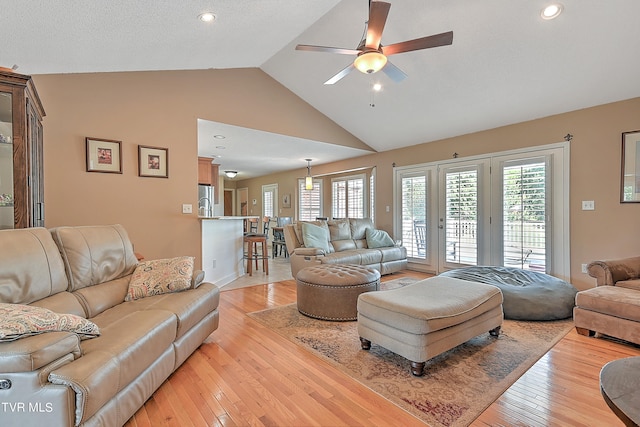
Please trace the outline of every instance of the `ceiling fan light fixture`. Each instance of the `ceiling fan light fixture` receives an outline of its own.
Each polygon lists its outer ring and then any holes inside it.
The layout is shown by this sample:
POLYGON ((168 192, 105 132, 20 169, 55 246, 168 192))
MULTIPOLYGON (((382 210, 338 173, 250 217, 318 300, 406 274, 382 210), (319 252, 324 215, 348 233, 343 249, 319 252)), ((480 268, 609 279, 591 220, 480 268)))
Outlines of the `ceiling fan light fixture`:
POLYGON ((225 173, 225 174, 228 178, 232 179, 236 177, 238 172, 237 171, 227 170, 223 172, 225 173))
POLYGON ((559 3, 555 3, 548 5, 541 10, 541 15, 542 19, 549 20, 555 19, 557 17, 562 13, 563 9, 563 5, 559 3))
POLYGON ((386 65, 387 61, 387 57, 383 54, 379 52, 375 51, 370 51, 359 54, 354 61, 354 65, 357 69, 363 73, 368 74, 375 73, 379 71, 386 65))

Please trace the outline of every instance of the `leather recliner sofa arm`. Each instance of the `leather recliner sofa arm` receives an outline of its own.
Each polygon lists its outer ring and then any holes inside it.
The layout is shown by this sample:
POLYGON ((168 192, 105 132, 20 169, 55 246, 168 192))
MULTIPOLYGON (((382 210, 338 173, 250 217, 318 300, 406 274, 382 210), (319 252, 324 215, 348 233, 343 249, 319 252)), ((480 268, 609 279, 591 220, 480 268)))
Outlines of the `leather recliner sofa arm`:
POLYGON ((202 283, 203 283, 205 275, 205 272, 201 270, 195 270, 193 273, 191 284, 191 289, 196 289, 202 283))
POLYGON ((0 343, 0 373, 10 373, 35 371, 57 360, 65 358, 68 355, 72 355, 71 361, 78 358, 83 354, 80 345, 80 341, 77 335, 69 332, 52 332, 28 337, 13 341, 0 343))
POLYGON ((299 247, 301 248, 296 248, 293 252, 294 255, 301 256, 324 256, 325 254, 324 250, 319 248, 313 248, 299 247))
POLYGON ((49 382, 48 377, 52 371, 70 363, 82 356, 78 336, 69 332, 51 332, 23 338, 15 341, 0 343, 0 418, 2 425, 19 425, 23 427, 32 427, 44 425, 69 426, 74 425, 74 412, 70 402, 74 402, 70 387, 56 385, 49 382))
POLYGON ((597 286, 615 286, 615 283, 619 281, 631 280, 640 278, 640 257, 633 257, 623 259, 615 260, 595 261, 590 263, 587 268, 588 274, 592 277, 596 278, 596 282, 597 286))

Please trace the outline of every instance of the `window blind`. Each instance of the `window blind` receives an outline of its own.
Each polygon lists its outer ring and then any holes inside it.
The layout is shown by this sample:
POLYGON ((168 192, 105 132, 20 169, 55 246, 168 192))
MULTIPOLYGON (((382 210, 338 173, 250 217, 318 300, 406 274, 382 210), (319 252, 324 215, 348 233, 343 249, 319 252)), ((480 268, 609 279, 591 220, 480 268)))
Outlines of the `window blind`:
POLYGON ((445 173, 446 199, 445 238, 446 251, 445 260, 449 262, 477 265, 478 254, 477 231, 478 207, 478 170, 471 170, 453 171, 445 173))
POLYGON ((539 161, 526 164, 504 165, 503 172, 503 260, 505 266, 536 270, 544 272, 546 268, 545 244, 546 232, 546 165, 544 161, 539 161))
POLYGON ((426 175, 421 175, 417 176, 403 176, 401 179, 401 199, 402 233, 402 244, 407 250, 407 256, 415 258, 425 258, 427 254, 426 249, 426 227, 427 197, 427 179, 426 175))
POLYGON ((311 221, 322 216, 322 200, 321 181, 315 180, 313 182, 313 190, 306 190, 305 185, 305 179, 298 179, 298 219, 302 221, 311 221))

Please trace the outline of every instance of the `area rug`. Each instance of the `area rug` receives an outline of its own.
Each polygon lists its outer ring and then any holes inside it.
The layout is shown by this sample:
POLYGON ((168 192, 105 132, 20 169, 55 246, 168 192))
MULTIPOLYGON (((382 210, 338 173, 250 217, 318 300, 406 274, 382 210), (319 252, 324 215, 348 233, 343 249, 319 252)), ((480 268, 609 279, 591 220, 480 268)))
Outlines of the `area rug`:
POLYGON ((373 343, 370 351, 361 350, 357 329, 357 322, 331 322, 309 318, 299 313, 295 303, 248 314, 250 317, 327 361, 342 371, 433 427, 446 426, 450 427, 467 426, 477 417, 573 327, 572 319, 550 322, 504 321, 501 334, 497 339, 485 333, 426 362, 424 377, 415 377, 410 373, 409 361, 373 343))

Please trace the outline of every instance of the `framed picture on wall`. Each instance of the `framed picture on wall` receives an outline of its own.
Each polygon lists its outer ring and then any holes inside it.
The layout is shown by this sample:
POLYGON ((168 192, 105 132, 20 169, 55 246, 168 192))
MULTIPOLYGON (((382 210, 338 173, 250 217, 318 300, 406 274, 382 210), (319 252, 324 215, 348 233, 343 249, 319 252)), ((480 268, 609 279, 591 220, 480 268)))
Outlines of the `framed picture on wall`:
POLYGON ((87 172, 117 173, 122 174, 122 158, 121 141, 102 139, 90 137, 85 137, 86 147, 86 168, 87 172))
POLYGON ((640 131, 636 131, 626 132, 622 133, 622 153, 621 176, 621 203, 640 203, 640 131))
POLYGON ((163 148, 138 145, 139 168, 139 177, 151 177, 168 178, 168 148, 163 148))
POLYGON ((291 208, 291 196, 290 194, 287 194, 283 195, 282 203, 282 207, 285 208, 291 208))

